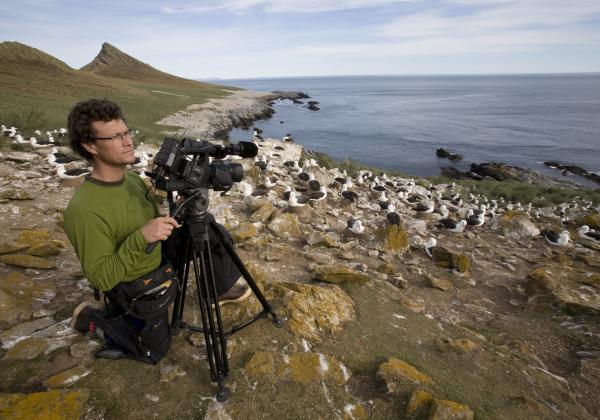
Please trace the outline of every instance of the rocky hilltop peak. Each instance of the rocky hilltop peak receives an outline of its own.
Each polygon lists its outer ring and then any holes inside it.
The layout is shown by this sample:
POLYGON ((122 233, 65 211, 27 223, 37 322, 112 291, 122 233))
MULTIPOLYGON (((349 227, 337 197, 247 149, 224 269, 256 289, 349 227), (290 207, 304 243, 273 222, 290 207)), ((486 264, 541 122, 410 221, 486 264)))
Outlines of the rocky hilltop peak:
POLYGON ((104 42, 100 51, 96 57, 89 63, 81 68, 81 70, 91 72, 99 75, 111 77, 149 81, 169 82, 187 80, 182 78, 165 73, 129 55, 107 42, 104 42))
POLYGON ((59 68, 65 70, 72 70, 68 65, 54 57, 38 49, 15 41, 0 42, 0 62, 5 63, 10 63, 13 67, 15 63, 20 63, 29 65, 34 64, 37 66, 50 66, 59 68))
POLYGON ((88 64, 81 68, 81 70, 90 71, 99 74, 111 73, 116 69, 124 67, 132 69, 141 69, 158 71, 147 64, 142 62, 127 54, 107 42, 104 42, 100 51, 96 57, 88 64))

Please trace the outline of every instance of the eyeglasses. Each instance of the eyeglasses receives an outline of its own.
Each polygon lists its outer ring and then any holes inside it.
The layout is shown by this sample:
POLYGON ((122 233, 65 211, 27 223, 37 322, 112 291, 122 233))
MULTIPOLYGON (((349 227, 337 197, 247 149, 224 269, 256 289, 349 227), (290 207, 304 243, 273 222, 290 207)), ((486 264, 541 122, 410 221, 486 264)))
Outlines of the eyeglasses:
POLYGON ((134 135, 135 134, 128 130, 123 133, 120 133, 115 135, 111 137, 91 137, 92 140, 114 140, 119 139, 123 142, 125 138, 128 138, 133 139, 134 135))

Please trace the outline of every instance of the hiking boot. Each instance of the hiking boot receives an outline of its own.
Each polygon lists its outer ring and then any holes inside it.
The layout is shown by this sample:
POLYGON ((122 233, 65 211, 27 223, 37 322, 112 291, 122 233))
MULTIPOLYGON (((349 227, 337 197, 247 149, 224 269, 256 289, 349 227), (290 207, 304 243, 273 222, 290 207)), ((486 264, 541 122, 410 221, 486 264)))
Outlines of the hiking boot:
POLYGON ((73 329, 81 333, 87 333, 90 329, 90 325, 94 323, 91 319, 91 315, 99 309, 88 302, 83 302, 76 307, 73 313, 69 326, 73 329))
POLYGON ((229 303, 237 303, 241 302, 250 296, 251 292, 252 292, 250 288, 247 284, 242 284, 241 285, 239 281, 231 287, 227 292, 218 297, 219 306, 229 303))

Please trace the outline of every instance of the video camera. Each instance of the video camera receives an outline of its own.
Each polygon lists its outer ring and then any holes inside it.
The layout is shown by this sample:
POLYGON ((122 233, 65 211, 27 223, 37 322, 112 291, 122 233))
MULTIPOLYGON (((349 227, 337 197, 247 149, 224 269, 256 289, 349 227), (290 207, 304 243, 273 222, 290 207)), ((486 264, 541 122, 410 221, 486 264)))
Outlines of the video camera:
POLYGON ((227 191, 232 187, 233 183, 241 181, 243 177, 243 168, 241 164, 233 163, 222 160, 228 155, 236 155, 244 158, 255 157, 258 151, 257 146, 251 142, 244 142, 234 143, 223 146, 204 141, 187 139, 178 140, 166 137, 154 159, 154 164, 158 167, 157 171, 148 174, 154 179, 157 188, 167 192, 174 191, 183 192, 200 188, 212 189, 216 191, 227 191), (209 156, 213 158, 212 162, 209 161, 209 156))

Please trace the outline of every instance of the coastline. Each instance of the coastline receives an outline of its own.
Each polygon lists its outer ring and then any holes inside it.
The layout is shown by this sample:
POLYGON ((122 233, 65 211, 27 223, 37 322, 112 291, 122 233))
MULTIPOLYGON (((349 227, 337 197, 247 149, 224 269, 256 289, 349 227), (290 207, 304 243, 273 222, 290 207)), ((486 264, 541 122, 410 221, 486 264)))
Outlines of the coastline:
POLYGON ((262 92, 246 90, 238 91, 231 91, 231 95, 224 98, 211 99, 204 103, 190 105, 184 110, 168 116, 156 123, 161 125, 182 127, 175 131, 167 131, 167 134, 180 136, 187 135, 210 139, 225 140, 229 139, 229 132, 234 128, 249 129, 255 121, 271 118, 275 112, 272 106, 274 101, 281 99, 293 100, 307 96, 301 92, 262 92))
MULTIPOLYGON (((204 103, 190 105, 184 110, 168 116, 156 123, 160 125, 182 127, 174 131, 166 131, 167 135, 182 136, 194 136, 200 138, 219 140, 228 140, 230 131, 235 128, 249 129, 256 121, 271 119, 276 112, 273 106, 276 100, 288 100, 295 101, 300 98, 306 98, 310 96, 302 92, 278 91, 266 92, 247 90, 239 90, 224 98, 212 99, 204 103)), ((567 179, 546 175, 534 170, 501 163, 492 163, 497 169, 501 176, 488 175, 488 179, 494 179, 501 182, 507 180, 511 180, 543 187, 552 187, 568 189, 585 189, 590 190, 599 189, 572 179, 567 179)), ((334 159, 325 153, 317 150, 313 151, 306 149, 306 153, 314 154, 332 167, 357 166, 364 169, 370 169, 383 172, 399 172, 372 167, 362 163, 353 161, 351 165, 334 159)), ((455 180, 469 179, 468 172, 462 173, 449 166, 440 166, 440 175, 455 180)), ((440 178, 435 176, 426 177, 410 174, 406 174, 412 177, 425 179, 440 178)), ((473 165, 486 165, 487 163, 480 162, 473 165)))

